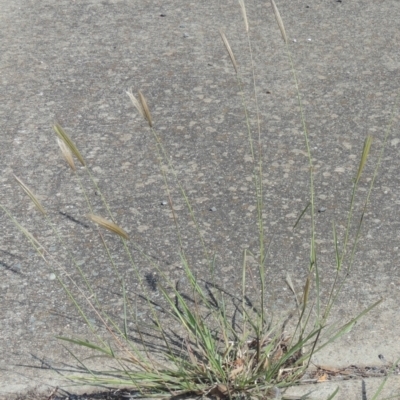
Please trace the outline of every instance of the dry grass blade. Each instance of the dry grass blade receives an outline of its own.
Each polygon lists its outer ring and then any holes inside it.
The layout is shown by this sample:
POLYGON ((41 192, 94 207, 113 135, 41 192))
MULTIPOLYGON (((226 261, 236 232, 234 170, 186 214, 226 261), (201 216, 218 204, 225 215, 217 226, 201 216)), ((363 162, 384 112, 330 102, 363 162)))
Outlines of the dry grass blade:
POLYGON ((234 55, 227 39, 226 36, 222 30, 220 30, 220 34, 226 48, 230 57, 235 70, 236 74, 238 73, 238 68, 234 55))
POLYGON ((145 119, 148 121, 150 127, 154 126, 153 125, 153 124, 150 112, 148 107, 147 102, 144 96, 140 90, 138 92, 139 98, 144 114, 145 119))
POLYGON ((18 225, 20 230, 31 243, 32 244, 36 251, 42 255, 41 250, 42 252, 43 248, 41 244, 38 241, 27 229, 22 226, 18 225))
POLYGON ((14 177, 25 192, 30 198, 40 212, 44 215, 47 213, 37 198, 29 188, 15 175, 14 176, 14 177))
POLYGON ((288 272, 286 276, 286 283, 287 283, 295 298, 296 304, 298 306, 299 306, 299 302, 295 289, 294 285, 291 279, 291 277, 288 272))
POLYGON ((138 111, 141 116, 146 119, 146 117, 143 109, 141 104, 133 94, 132 89, 129 89, 129 91, 126 91, 127 94, 131 100, 134 106, 138 111))
POLYGON ((356 178, 356 182, 358 182, 361 176, 363 170, 366 163, 367 159, 369 153, 373 138, 370 134, 365 140, 362 155, 361 160, 359 166, 358 172, 356 178))
POLYGON ((55 132, 59 137, 66 145, 70 150, 77 158, 84 167, 86 165, 84 160, 77 147, 76 146, 64 130, 59 124, 54 124, 53 128, 55 132))
POLYGON ((250 31, 249 30, 249 26, 247 16, 246 10, 244 2, 244 0, 239 0, 239 4, 241 8, 242 13, 245 25, 246 32, 250 31))
POLYGON ((100 226, 118 235, 127 240, 129 240, 129 236, 124 230, 114 223, 102 217, 92 214, 88 214, 87 217, 89 219, 93 222, 94 222, 100 226))
POLYGON ((65 142, 57 138, 57 142, 65 159, 70 167, 73 171, 76 171, 76 169, 73 158, 72 153, 69 148, 65 143, 65 142))
POLYGON ((271 0, 271 2, 278 25, 282 35, 283 39, 286 44, 288 43, 288 41, 282 18, 281 17, 278 9, 276 5, 274 0, 271 0))

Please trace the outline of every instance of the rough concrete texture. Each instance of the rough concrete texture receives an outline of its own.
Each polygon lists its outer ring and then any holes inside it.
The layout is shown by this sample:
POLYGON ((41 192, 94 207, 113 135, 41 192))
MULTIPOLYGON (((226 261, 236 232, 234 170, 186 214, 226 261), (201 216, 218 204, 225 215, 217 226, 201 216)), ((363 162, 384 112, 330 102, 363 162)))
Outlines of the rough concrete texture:
MULTIPOLYGON (((250 121, 256 133, 256 114, 251 89, 251 62, 238 1, 124 0, 1 0, 0 27, 1 78, 0 201, 46 248, 75 279, 79 278, 51 229, 15 183, 13 174, 19 176, 39 197, 66 242, 94 286, 104 307, 118 318, 122 313, 116 274, 107 261, 93 225, 83 216, 88 212, 79 184, 60 155, 51 126, 58 120, 75 141, 97 180, 117 221, 173 281, 183 280, 175 226, 167 206, 161 205, 167 198, 157 160, 156 145, 147 126, 132 106, 125 90, 142 90, 148 100, 155 126, 171 158, 180 181, 188 192, 208 248, 215 253, 219 284, 232 294, 240 288, 243 248, 257 253, 257 214, 243 105, 232 66, 217 29, 224 28, 238 62, 249 101, 250 121)), ((315 167, 316 207, 324 211, 317 214, 318 261, 325 297, 335 274, 335 258, 332 240, 333 220, 342 241, 352 184, 365 136, 374 135, 371 155, 361 181, 355 215, 359 217, 363 199, 366 194, 399 89, 400 57, 400 3, 395 0, 370 1, 348 0, 281 0, 277 3, 287 31, 302 96, 315 167)), ((292 227, 309 199, 309 175, 300 115, 288 58, 269 1, 247 1, 247 6, 259 101, 264 161, 264 215, 266 238, 271 244, 268 271, 269 311, 279 313, 295 307, 284 278, 289 273, 298 291, 304 286, 309 252, 309 227, 307 217, 293 233, 292 227)), ((332 323, 344 322, 383 296, 383 303, 364 318, 347 335, 315 356, 314 363, 335 367, 380 365, 379 354, 392 363, 400 357, 398 300, 400 292, 399 247, 400 162, 398 155, 398 108, 365 218, 362 235, 351 274, 333 311, 332 323)), ((5 214, 1 212, 0 272, 1 276, 0 343, 0 398, 9 399, 12 394, 36 386, 56 385, 58 376, 37 359, 59 366, 60 362, 75 363, 54 336, 87 337, 87 329, 55 278, 52 270, 34 251, 5 214)), ((196 232, 184 228, 191 223, 174 180, 171 181, 174 204, 183 232, 184 246, 199 278, 209 280, 209 272, 196 232)), ((132 298, 141 292, 137 278, 132 274, 117 238, 105 235, 132 298)), ((338 399, 362 399, 361 380, 341 382, 338 399)), ((297 393, 314 390, 313 399, 323 399, 339 382, 292 389, 297 393)), ((155 269, 141 257, 137 260, 141 275, 152 291, 155 269)), ((382 396, 400 398, 400 381, 394 377, 389 380, 382 396)), ((84 179, 96 213, 104 215, 104 209, 94 188, 84 179)), ((381 380, 368 378, 366 384, 368 400, 381 380)), ((158 302, 161 296, 155 287, 151 297, 158 302)))

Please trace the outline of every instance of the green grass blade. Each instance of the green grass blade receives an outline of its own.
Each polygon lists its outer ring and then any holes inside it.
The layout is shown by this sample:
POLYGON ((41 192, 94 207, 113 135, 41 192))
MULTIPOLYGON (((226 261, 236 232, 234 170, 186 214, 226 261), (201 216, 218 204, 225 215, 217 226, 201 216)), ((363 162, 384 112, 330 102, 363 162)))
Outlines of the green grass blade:
MULTIPOLYGON (((380 398, 378 397, 386 384, 388 379, 393 373, 396 368, 397 368, 398 364, 400 361, 400 359, 397 359, 395 363, 393 363, 392 367, 385 377, 382 381, 377 390, 374 394, 371 400, 377 400, 380 398)), ((398 398, 397 396, 395 397, 395 396, 392 398, 398 398)))
POLYGON ((338 243, 336 227, 335 223, 333 221, 333 236, 335 253, 336 265, 336 269, 339 273, 341 269, 341 261, 338 243))
POLYGON ((90 342, 81 340, 68 338, 60 336, 56 336, 56 338, 65 341, 75 344, 80 346, 89 348, 105 354, 111 357, 114 357, 114 354, 111 348, 106 349, 90 342))
POLYGON ((303 216, 309 207, 310 207, 311 203, 309 201, 308 203, 299 216, 294 225, 292 229, 295 230, 295 229, 303 216))
POLYGON ((366 309, 364 310, 355 317, 348 322, 339 329, 336 334, 335 334, 331 337, 322 345, 315 350, 316 353, 326 346, 339 338, 346 333, 350 332, 353 327, 358 320, 377 306, 384 300, 382 299, 381 299, 374 303, 366 309))
POLYGON ((127 306, 126 308, 127 302, 125 287, 125 286, 124 282, 122 287, 123 293, 123 308, 124 322, 123 320, 124 326, 124 331, 123 329, 125 339, 128 340, 128 331, 127 312, 127 306))
POLYGON ((339 387, 337 387, 334 392, 330 395, 328 396, 327 400, 331 400, 336 396, 339 391, 339 387))

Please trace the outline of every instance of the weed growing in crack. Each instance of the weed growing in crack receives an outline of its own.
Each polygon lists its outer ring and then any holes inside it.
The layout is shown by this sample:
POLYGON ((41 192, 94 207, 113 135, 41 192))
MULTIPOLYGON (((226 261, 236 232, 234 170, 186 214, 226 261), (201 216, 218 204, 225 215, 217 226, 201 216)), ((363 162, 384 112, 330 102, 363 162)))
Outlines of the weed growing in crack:
MULTIPOLYGON (((216 258, 208 249, 192 204, 158 132, 145 96, 140 90, 136 97, 130 89, 127 93, 134 106, 147 124, 156 145, 157 157, 178 239, 182 268, 189 285, 189 295, 181 291, 178 285, 170 280, 158 263, 146 254, 117 222, 83 157, 73 141, 60 125, 56 124, 54 128, 63 155, 74 174, 86 199, 88 210, 87 218, 100 228, 98 233, 108 259, 119 282, 123 313, 122 321, 118 321, 105 311, 92 284, 71 252, 67 250, 71 261, 82 279, 79 283, 65 269, 61 264, 56 262, 34 236, 18 223, 5 207, 0 206, 50 266, 83 319, 98 340, 92 341, 59 337, 63 341, 89 349, 115 362, 115 368, 104 371, 94 371, 81 360, 78 353, 72 353, 85 369, 85 373, 74 377, 76 382, 115 387, 132 387, 147 397, 173 396, 191 394, 224 398, 239 396, 267 398, 279 398, 284 388, 298 384, 307 369, 314 354, 349 331, 359 319, 379 304, 380 300, 340 326, 330 327, 328 337, 321 334, 327 330, 328 318, 342 290, 352 266, 364 216, 390 130, 391 121, 385 134, 384 143, 361 212, 354 238, 350 240, 357 189, 371 148, 372 136, 365 139, 358 170, 354 179, 344 239, 341 248, 334 223, 333 226, 336 275, 327 299, 322 297, 317 253, 315 217, 314 165, 298 82, 283 21, 274 0, 271 3, 291 68, 299 106, 309 167, 309 198, 295 225, 306 215, 310 215, 310 253, 306 279, 300 296, 289 275, 286 280, 296 302, 296 311, 278 323, 269 321, 265 301, 269 285, 266 269, 269 254, 263 218, 263 138, 260 121, 249 27, 244 0, 239 0, 247 36, 253 76, 253 86, 257 120, 257 138, 253 137, 246 97, 242 96, 252 163, 254 188, 257 208, 258 244, 257 255, 244 250, 241 266, 242 285, 240 295, 235 294, 233 307, 228 307, 226 290, 218 286, 215 279, 216 258), (138 322, 137 303, 127 294, 125 282, 110 249, 104 229, 119 237, 130 264, 130 268, 141 288, 143 297, 152 320, 152 329, 159 343, 155 354, 138 322), (212 279, 211 284, 205 285, 197 278, 189 261, 171 192, 170 177, 176 183, 204 252, 212 279), (81 170, 87 173, 106 210, 104 215, 96 214, 89 194, 80 177, 81 170), (157 273, 143 277, 136 261, 138 253, 157 273), (106 330, 111 343, 96 330, 87 311, 87 307, 106 330), (250 304, 247 291, 249 279, 259 295, 258 304, 250 304), (162 293, 165 306, 161 308, 151 300, 150 294, 157 290, 162 293), (248 264, 249 256, 257 261, 257 276, 252 275, 248 264), (127 325, 133 321, 136 331, 134 338, 127 325), (81 303, 71 289, 70 283, 86 304, 81 303), (176 331, 169 324, 173 319, 180 328, 176 331), (82 168, 75 168, 74 157, 80 162, 82 168)), ((35 194, 20 178, 14 177, 47 221, 63 248, 66 244, 35 194)), ((240 68, 225 33, 220 31, 221 38, 232 63, 240 93, 243 87, 240 68)))

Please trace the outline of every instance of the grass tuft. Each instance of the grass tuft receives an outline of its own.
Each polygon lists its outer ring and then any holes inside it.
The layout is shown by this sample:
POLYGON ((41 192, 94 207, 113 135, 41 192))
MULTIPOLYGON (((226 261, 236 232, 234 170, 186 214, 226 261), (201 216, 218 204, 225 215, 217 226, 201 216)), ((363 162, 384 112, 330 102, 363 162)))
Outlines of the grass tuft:
MULTIPOLYGON (((77 353, 71 352, 85 373, 70 378, 80 383, 113 387, 132 387, 147 397, 167 397, 190 394, 229 399, 236 397, 258 399, 280 398, 286 388, 300 383, 315 353, 350 331, 359 319, 383 301, 376 302, 351 319, 333 327, 328 327, 328 317, 339 298, 352 266, 364 216, 390 130, 389 125, 353 240, 349 240, 354 222, 354 212, 357 189, 372 146, 372 136, 366 137, 357 172, 353 184, 343 243, 340 248, 335 223, 333 229, 336 273, 333 285, 326 290, 327 296, 322 296, 320 273, 317 261, 314 194, 314 171, 308 135, 297 78, 283 22, 274 0, 270 1, 288 54, 301 113, 310 178, 309 198, 294 227, 307 215, 311 220, 310 256, 306 266, 306 278, 299 291, 288 274, 286 281, 294 297, 296 308, 280 321, 267 320, 266 295, 270 286, 266 269, 269 250, 264 234, 263 217, 263 143, 248 20, 244 0, 238 0, 249 44, 258 134, 258 145, 253 145, 251 121, 235 57, 224 32, 219 31, 236 73, 238 89, 241 93, 253 166, 254 190, 257 206, 258 241, 259 247, 255 255, 245 250, 241 264, 242 288, 240 294, 229 293, 215 283, 216 256, 211 257, 189 198, 159 135, 155 129, 146 98, 139 89, 137 99, 131 89, 126 92, 135 108, 146 121, 156 143, 157 156, 178 238, 182 270, 188 284, 187 291, 182 291, 177 284, 169 279, 164 270, 115 222, 108 204, 77 147, 59 124, 53 126, 63 155, 78 180, 89 210, 88 220, 120 237, 129 265, 124 267, 124 275, 129 268, 141 289, 140 297, 145 300, 145 310, 151 317, 151 325, 144 328, 138 320, 137 297, 132 299, 107 243, 107 237, 98 229, 101 243, 120 285, 119 294, 122 301, 122 317, 117 318, 106 312, 98 300, 95 290, 71 252, 67 252, 80 277, 78 282, 61 266, 52 260, 42 244, 15 219, 4 206, 0 207, 55 272, 62 287, 94 335, 94 340, 59 337, 63 341, 83 349, 90 350, 114 362, 113 367, 103 371, 92 370, 77 353), (169 178, 176 181, 209 265, 214 282, 206 285, 196 277, 195 267, 189 263, 182 233, 174 208, 169 178), (106 219, 96 214, 88 192, 75 167, 73 156, 81 163, 98 193, 108 214, 106 219), (152 285, 162 294, 164 307, 153 302, 138 266, 136 256, 153 268, 159 277, 152 285), (260 293, 257 304, 249 303, 247 290, 249 279, 253 284, 253 292, 260 293), (106 335, 95 331, 89 312, 105 329, 106 335), (257 263, 257 276, 249 266, 250 258, 257 263), (130 323, 134 325, 133 332, 128 329, 130 323), (157 344, 151 342, 151 334, 157 344)), ((15 176, 18 183, 44 217, 63 247, 67 247, 39 200, 21 180, 15 176)), ((336 389, 328 398, 332 399, 338 393, 336 389)))

